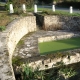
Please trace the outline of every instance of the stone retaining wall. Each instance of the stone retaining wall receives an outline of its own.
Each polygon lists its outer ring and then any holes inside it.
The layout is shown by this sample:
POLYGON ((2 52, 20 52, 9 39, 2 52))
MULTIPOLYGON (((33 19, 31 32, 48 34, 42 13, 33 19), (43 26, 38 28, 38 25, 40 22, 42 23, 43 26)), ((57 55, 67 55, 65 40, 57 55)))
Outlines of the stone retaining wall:
POLYGON ((16 46, 19 41, 24 35, 30 33, 28 32, 36 31, 37 27, 36 29, 36 18, 33 16, 27 16, 29 17, 20 18, 16 19, 10 23, 7 27, 7 28, 4 32, 0 34, 0 80, 15 80, 12 66, 12 58, 13 52, 16 46))
POLYGON ((79 31, 80 29, 80 17, 68 16, 59 16, 55 15, 47 16, 43 16, 36 14, 36 16, 39 22, 40 21, 41 24, 43 25, 41 25, 37 22, 38 25, 42 27, 44 28, 42 29, 48 30, 52 30, 50 31, 55 30, 66 30, 75 31, 79 31), (42 20, 43 21, 41 21, 41 20, 42 20))
POLYGON ((40 56, 42 57, 39 56, 35 58, 38 59, 34 61, 34 59, 30 59, 32 60, 29 64, 29 66, 33 68, 34 70, 38 68, 39 70, 43 70, 52 68, 57 67, 60 65, 62 66, 61 63, 63 63, 65 65, 67 65, 80 62, 80 53, 75 53, 77 52, 73 53, 70 55, 68 54, 63 57, 57 57, 59 58, 55 57, 54 59, 54 55, 48 56, 50 55, 40 56), (56 63, 60 63, 61 64, 58 64, 56 63))

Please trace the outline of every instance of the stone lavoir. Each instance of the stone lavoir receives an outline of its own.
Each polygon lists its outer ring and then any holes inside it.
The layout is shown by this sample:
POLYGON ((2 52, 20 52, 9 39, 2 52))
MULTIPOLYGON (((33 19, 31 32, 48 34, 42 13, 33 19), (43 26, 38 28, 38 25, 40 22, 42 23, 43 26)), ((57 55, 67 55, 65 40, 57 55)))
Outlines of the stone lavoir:
MULTIPOLYGON (((37 30, 36 21, 37 18, 34 16, 29 16, 25 17, 16 19, 13 21, 8 25, 6 30, 2 32, 0 32, 1 33, 0 36, 0 79, 3 80, 15 80, 13 69, 12 64, 12 59, 13 53, 15 49, 17 44, 23 36, 29 33, 29 32, 33 32, 37 30)), ((42 64, 41 62, 44 60, 44 62, 46 65, 47 60, 49 63, 50 68, 52 66, 53 62, 54 61, 49 59, 51 58, 46 58, 45 61, 44 58, 46 57, 42 56, 40 56, 37 52, 37 54, 34 52, 36 55, 36 59, 38 59, 36 63, 36 65, 39 64, 40 61, 40 64, 42 64), (51 66, 50 65, 51 63, 51 66)), ((48 37, 52 36, 56 33, 57 34, 57 30, 53 35, 50 31, 49 30, 49 34, 48 32, 45 31, 44 30, 43 33, 40 32, 42 31, 42 30, 39 32, 41 35, 42 33, 43 37, 47 37, 48 35, 48 37), (46 36, 44 35, 43 34, 44 32, 45 33, 46 32, 46 36), (49 35, 50 33, 52 34, 50 35, 49 35)), ((71 17, 70 23, 73 24, 69 26, 74 28, 72 29, 74 29, 76 25, 77 24, 79 24, 79 20, 80 22, 79 18, 74 17, 76 18, 75 19, 77 22, 76 24, 73 19, 71 17)), ((73 62, 74 56, 71 56, 71 61, 69 63, 79 62, 80 61, 79 57, 80 59, 79 53, 76 53, 75 56, 76 60, 74 61, 73 62)), ((54 16, 55 18, 56 19, 62 23, 64 23, 63 17, 59 18, 61 17, 58 17, 54 16)), ((71 32, 70 34, 72 34, 72 36, 79 36, 80 34, 79 32, 73 33, 75 32, 71 32)), ((65 59, 64 57, 64 61, 67 65, 69 60, 67 58, 67 55, 65 59)), ((37 39, 37 43, 38 41, 38 36, 40 36, 39 38, 41 38, 42 36, 37 34, 36 33, 36 37, 35 38, 37 39)), ((68 36, 69 34, 69 32, 63 31, 61 31, 63 33, 60 35, 64 35, 64 33, 67 33, 68 36)), ((48 20, 49 20, 47 23, 51 24, 49 23, 52 21, 55 21, 53 20, 50 18, 51 19, 50 21, 49 19, 49 18, 45 18, 48 20)), ((68 22, 69 21, 66 17, 64 18, 68 21, 67 22, 66 21, 67 25, 69 25, 68 22)), ((27 57, 31 57, 32 53, 31 55, 29 54, 27 54, 27 57)), ((31 65, 35 65, 33 64, 35 62, 33 62, 31 63, 29 64, 31 65)), ((27 46, 28 47, 30 47, 29 43, 27 46)), ((58 60, 60 61, 61 59, 57 59, 58 62, 58 60)), ((35 52, 38 48, 36 50, 36 46, 35 48, 35 52)), ((59 34, 61 32, 59 31, 58 31, 59 34)), ((56 25, 56 22, 58 21, 54 20, 56 21, 55 23, 56 25)), ((43 67, 45 66, 41 67, 41 68, 45 68, 43 67)), ((35 36, 35 34, 32 35, 35 36)), ((66 31, 66 26, 65 29, 66 31)), ((33 55, 35 56, 34 53, 33 55)), ((75 30, 77 30, 76 28, 75 30)), ((31 39, 33 39, 32 37, 31 39)), ((27 50, 26 48, 25 50, 27 50)))
MULTIPOLYGON (((23 63, 26 63, 28 61, 29 66, 32 67, 33 67, 33 69, 39 68, 39 70, 43 70, 48 69, 53 67, 57 67, 54 65, 58 62, 62 62, 66 65, 78 62, 80 61, 80 52, 79 54, 80 49, 76 49, 67 51, 61 52, 62 56, 63 56, 65 57, 62 57, 58 56, 54 58, 54 54, 42 55, 40 55, 40 53, 38 43, 40 43, 44 42, 57 40, 66 39, 74 37, 80 37, 80 33, 78 32, 79 33, 75 32, 63 31, 62 30, 60 31, 49 31, 39 30, 41 31, 37 31, 26 37, 25 36, 24 43, 21 48, 17 47, 16 48, 14 52, 13 58, 14 56, 14 58, 18 56, 23 60, 24 59, 26 60, 27 58, 27 61, 23 63), (47 65, 48 67, 46 68, 45 66, 47 65), (69 59, 68 56, 70 56, 70 57, 69 59), (69 54, 70 52, 70 55, 69 54), (64 55, 65 53, 65 56, 64 55)), ((22 39, 23 41, 23 38, 22 39)), ((57 53, 56 54, 57 56, 57 53)))

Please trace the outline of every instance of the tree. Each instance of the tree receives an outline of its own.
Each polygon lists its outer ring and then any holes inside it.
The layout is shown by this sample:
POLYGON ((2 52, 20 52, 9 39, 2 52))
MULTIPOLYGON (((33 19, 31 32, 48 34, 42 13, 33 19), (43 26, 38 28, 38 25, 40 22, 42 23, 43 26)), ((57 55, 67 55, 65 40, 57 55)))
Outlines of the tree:
POLYGON ((52 3, 54 1, 52 0, 38 0, 39 2, 43 2, 47 4, 52 3))
POLYGON ((34 0, 26 0, 26 2, 27 8, 31 8, 33 6, 34 2, 34 0))

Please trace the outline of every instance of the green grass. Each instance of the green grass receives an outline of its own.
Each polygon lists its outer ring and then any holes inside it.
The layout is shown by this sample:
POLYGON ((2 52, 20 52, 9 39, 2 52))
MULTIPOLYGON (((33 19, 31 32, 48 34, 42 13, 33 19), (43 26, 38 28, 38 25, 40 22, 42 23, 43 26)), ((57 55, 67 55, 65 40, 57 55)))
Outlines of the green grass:
MULTIPOLYGON (((41 11, 41 13, 37 13, 43 15, 43 16, 48 15, 55 15, 68 16, 73 16, 80 17, 80 13, 75 13, 69 14, 71 13, 66 11, 56 10, 54 13, 51 9, 45 8, 39 8, 36 10, 41 11)), ((27 11, 30 12, 34 12, 34 8, 27 8, 27 11)))
MULTIPOLYGON (((37 8, 38 11, 46 11, 44 10, 48 11, 46 10, 51 11, 50 9, 41 8, 37 8)), ((34 8, 27 8, 27 11, 30 12, 34 12, 34 8)))
POLYGON ((68 16, 73 16, 80 17, 80 13, 74 13, 70 14, 69 12, 65 11, 57 10, 54 12, 51 10, 49 9, 45 10, 47 9, 44 10, 40 13, 38 13, 44 16, 47 15, 55 15, 68 16))
POLYGON ((62 51, 60 52, 65 51, 75 49, 80 48, 80 37, 76 37, 78 38, 73 38, 61 40, 53 41, 40 43, 38 44, 40 52, 40 54, 44 54, 53 53, 59 52, 62 51))

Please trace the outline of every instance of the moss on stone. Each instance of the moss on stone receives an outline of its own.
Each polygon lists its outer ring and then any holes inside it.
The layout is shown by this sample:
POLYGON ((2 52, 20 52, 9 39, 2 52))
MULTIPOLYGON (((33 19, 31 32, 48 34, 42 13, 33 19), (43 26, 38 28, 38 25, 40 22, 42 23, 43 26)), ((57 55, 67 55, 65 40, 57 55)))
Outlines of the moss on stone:
POLYGON ((21 61, 21 57, 17 56, 12 59, 12 64, 15 65, 19 66, 24 63, 21 61))

